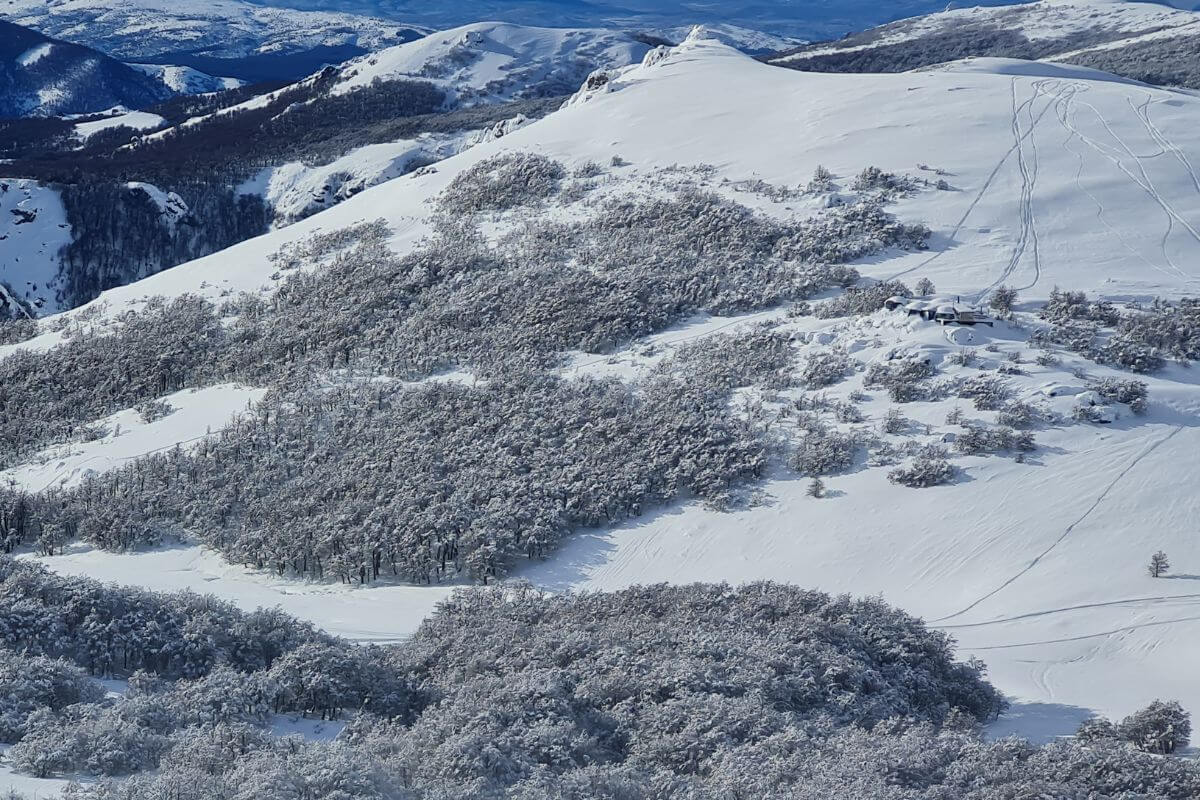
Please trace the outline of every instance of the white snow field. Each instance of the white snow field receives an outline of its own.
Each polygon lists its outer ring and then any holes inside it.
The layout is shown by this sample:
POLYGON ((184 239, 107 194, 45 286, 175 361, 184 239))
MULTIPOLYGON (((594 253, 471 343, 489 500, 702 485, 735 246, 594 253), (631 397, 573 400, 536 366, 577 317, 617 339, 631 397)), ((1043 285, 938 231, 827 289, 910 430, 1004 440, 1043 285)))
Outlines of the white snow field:
MULTIPOLYGON (((610 171, 629 185, 669 165, 712 164, 719 178, 803 185, 820 164, 844 187, 865 165, 947 181, 950 189, 921 191, 892 206, 898 217, 933 229, 929 251, 878 255, 855 266, 874 278, 933 279, 940 293, 978 299, 1002 283, 1019 288, 1026 312, 1056 284, 1116 299, 1194 296, 1200 289, 1200 98, 1044 65, 983 61, 905 75, 808 74, 767 66, 698 35, 670 52, 654 51, 645 64, 612 72, 557 113, 439 163, 436 171, 388 181, 292 226, 110 292, 69 316, 92 313, 97 326, 152 296, 193 292, 217 299, 239 291, 272 291, 276 266, 267 258, 285 244, 382 216, 391 226, 396 250, 411 248, 428 230, 429 198, 470 165, 502 151, 536 151, 576 165, 620 157, 630 164, 610 171)), ((1200 377, 1174 364, 1150 379, 1150 408, 1143 417, 1124 413, 1110 426, 1062 422, 1038 431, 1039 450, 1022 463, 999 456, 965 458, 955 484, 920 491, 891 485, 880 468, 862 469, 826 481, 834 496, 818 500, 803 495, 807 482, 775 474, 762 487, 761 503, 722 514, 689 503, 655 511, 627 525, 577 533, 559 552, 519 574, 551 589, 601 589, 651 581, 774 579, 859 595, 879 594, 958 637, 963 657, 978 655, 991 665, 991 677, 1018 703, 997 729, 1041 738, 1070 732, 1092 710, 1120 716, 1160 695, 1200 710, 1200 690, 1191 668, 1200 653, 1200 558, 1195 542, 1200 506, 1194 484, 1200 441, 1200 377), (1173 578, 1150 579, 1144 563, 1160 547, 1172 556, 1173 578)), ((193 547, 127 556, 80 550, 47 561, 53 569, 161 588, 193 587, 248 605, 277 605, 355 640, 391 640, 409 633, 448 588, 388 586, 363 590, 249 574, 193 547)), ((860 321, 792 321, 798 342, 844 343, 855 358, 870 362, 898 346, 919 347, 939 361, 958 349, 937 326, 882 312, 860 321)), ((1035 367, 1024 329, 977 329, 978 342, 1021 357, 1026 375, 1013 380, 1024 396, 1069 417, 1070 399, 1038 392, 1048 383, 1083 388, 1072 368, 1097 376, 1118 374, 1080 359, 1054 367, 1035 367)), ((644 341, 625 354, 574 360, 574 371, 626 374, 645 368, 644 341)), ((652 337, 662 348, 731 328, 738 320, 704 319, 652 337)), ((944 429, 949 402, 906 409, 918 423, 944 429)), ((62 335, 48 331, 22 347, 51 347, 62 335)), ((879 397, 863 407, 875 420, 887 407, 879 397)), ((831 396, 860 386, 854 377, 831 389, 831 396)))
POLYGON ((0 177, 0 315, 4 314, 4 307, 12 305, 14 300, 36 315, 55 313, 60 307, 56 293, 59 276, 59 249, 71 241, 71 233, 59 192, 35 181, 0 177))
POLYGON ((0 472, 0 483, 13 483, 29 492, 78 485, 90 473, 116 468, 135 458, 181 445, 189 445, 221 430, 239 413, 245 413, 265 395, 262 390, 229 384, 198 389, 187 389, 160 398, 172 409, 171 414, 147 423, 137 409, 127 409, 98 421, 100 435, 92 441, 70 443, 49 448, 25 464, 0 472))
POLYGON ((149 112, 139 111, 131 111, 121 108, 111 110, 110 115, 75 125, 75 135, 80 139, 85 140, 101 132, 117 127, 126 127, 141 131, 154 129, 163 125, 166 121, 163 117, 149 112))

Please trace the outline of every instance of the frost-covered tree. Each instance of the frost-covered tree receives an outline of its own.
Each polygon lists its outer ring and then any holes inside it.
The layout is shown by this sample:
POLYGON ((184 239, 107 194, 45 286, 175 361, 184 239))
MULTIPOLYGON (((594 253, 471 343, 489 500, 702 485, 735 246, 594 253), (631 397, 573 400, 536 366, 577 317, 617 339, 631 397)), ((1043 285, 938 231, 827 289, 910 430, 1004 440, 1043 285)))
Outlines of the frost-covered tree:
POLYGON ((1191 732, 1190 715, 1175 701, 1165 702, 1157 699, 1147 707, 1128 716, 1116 728, 1119 737, 1146 752, 1165 755, 1170 754, 1188 743, 1191 732))
POLYGON ((936 288, 933 282, 927 277, 922 277, 915 285, 915 289, 918 295, 923 296, 928 296, 932 295, 936 292, 936 288))
POLYGON ((1170 566, 1167 554, 1161 550, 1154 553, 1151 557, 1148 567, 1148 573, 1153 578, 1158 578, 1169 570, 1170 566))
POLYGON ((990 307, 999 315, 1006 316, 1012 313, 1018 298, 1018 291, 1005 285, 1001 285, 994 290, 991 294, 988 302, 990 307))

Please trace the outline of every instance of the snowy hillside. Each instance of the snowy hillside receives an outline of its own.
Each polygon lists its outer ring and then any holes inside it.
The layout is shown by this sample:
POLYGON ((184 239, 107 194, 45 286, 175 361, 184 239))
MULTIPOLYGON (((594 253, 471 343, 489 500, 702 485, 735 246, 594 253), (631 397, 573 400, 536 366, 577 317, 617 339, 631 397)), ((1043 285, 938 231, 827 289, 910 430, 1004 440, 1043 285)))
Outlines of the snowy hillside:
POLYGON ((1063 60, 1079 65, 1096 67, 1156 83, 1191 86, 1200 72, 1194 50, 1188 48, 1200 23, 1200 14, 1159 4, 1113 0, 1041 0, 1029 4, 955 9, 901 21, 857 33, 835 42, 824 42, 792 50, 774 59, 773 63, 801 70, 839 72, 898 72, 973 56, 1063 60), (1084 55, 1093 51, 1104 51, 1104 57, 1084 55))
POLYGON ((60 309, 57 293, 59 286, 59 249, 70 241, 71 235, 64 208, 57 192, 32 181, 0 178, 0 319, 17 316, 53 314, 60 309))
MULTIPOLYGON (((104 294, 97 302, 51 321, 28 343, 0 347, 0 355, 42 351, 84 331, 121 331, 124 311, 157 309, 150 297, 194 294, 224 304, 241 292, 270 294, 308 271, 314 280, 280 292, 280 306, 383 325, 408 314, 427 326, 372 354, 416 366, 372 378, 381 393, 410 385, 450 404, 510 378, 472 374, 507 352, 488 336, 487 322, 515 337, 551 335, 572 321, 571 291, 536 305, 537 274, 514 287, 485 271, 478 299, 452 293, 473 280, 470 262, 428 307, 399 287, 438 281, 438 260, 421 261, 422 248, 434 246, 434 198, 452 198, 460 176, 486 183, 499 153, 532 153, 562 162, 516 161, 542 205, 461 207, 480 227, 441 258, 485 261, 485 250, 525 242, 534 261, 575 223, 597 237, 659 223, 619 205, 709 192, 750 209, 735 227, 749 239, 765 220, 796 227, 794 246, 851 222, 837 215, 883 207, 901 223, 929 226, 928 250, 875 231, 853 266, 868 279, 931 280, 947 302, 981 303, 1003 284, 1020 291, 1016 315, 991 327, 946 329, 895 310, 825 317, 812 311, 841 291, 827 286, 810 296, 812 309, 747 298, 716 310, 639 328, 606 352, 571 351, 563 364, 535 350, 523 368, 541 368, 571 393, 590 375, 630 382, 673 378, 653 371, 672 357, 699 357, 686 347, 758 331, 806 365, 830 355, 844 365, 828 386, 772 389, 730 377, 730 406, 751 429, 779 433, 780 448, 794 447, 804 418, 814 430, 872 441, 869 451, 826 479, 828 497, 809 498, 810 477, 774 461, 721 511, 721 496, 639 505, 630 520, 568 531, 558 549, 515 573, 551 589, 618 587, 656 581, 777 579, 854 595, 879 594, 961 639, 963 656, 978 655, 1017 705, 997 728, 1038 737, 1066 734, 1093 711, 1122 715, 1160 695, 1200 710, 1200 694, 1191 675, 1197 637, 1195 520, 1200 516, 1189 466, 1200 443, 1200 391, 1189 369, 1172 362, 1147 377, 1147 407, 1109 397, 1104 378, 1131 379, 1133 373, 1097 363, 1063 345, 1031 346, 1030 333, 1046 324, 1034 313, 1057 285, 1120 302, 1196 296, 1200 283, 1199 99, 1082 69, 996 59, 890 75, 833 75, 777 69, 698 36, 677 48, 651 50, 643 64, 599 74, 560 111, 410 176, 382 183, 295 225, 104 294), (967 450, 956 443, 999 426, 1002 409, 979 402, 971 387, 998 385, 1028 415, 1036 450, 967 450), (897 485, 887 475, 931 450, 954 452, 951 482, 920 490, 897 485), (404 308, 325 290, 367 280, 382 242, 403 262, 384 264, 404 308), (868 376, 919 363, 921 390, 899 402, 868 376), (354 225, 380 218, 389 231, 343 259, 354 225), (1172 555, 1174 578, 1148 578, 1144 562, 1159 548, 1172 555), (421 349, 447 342, 453 357, 421 349), (829 174, 805 188, 820 166, 829 174)), ((354 639, 383 640, 409 635, 447 586, 391 583, 380 589, 281 583, 256 572, 223 567, 197 545, 119 556, 76 546, 48 566, 138 584, 148 563, 250 607, 270 599, 354 639), (357 616, 372 591, 396 614, 357 616)), ((183 411, 115 436, 120 407, 95 417, 104 435, 15 466, 11 475, 32 491, 77 475, 80 466, 117 469, 132 457, 222 426, 183 411)), ((301 318, 294 329, 248 329, 244 342, 279 339, 274 368, 333 343, 340 331, 301 318)), ((328 355, 325 391, 354 391, 353 340, 328 355)), ((611 291, 613 317, 652 290, 619 284, 611 291)), ((502 457, 536 467, 513 430, 502 457)), ((249 303, 224 309, 253 323, 271 309, 249 303)), ((182 461, 202 473, 229 446, 211 438, 208 462, 182 461)), ((253 437, 268 415, 225 422, 253 437)), ((700 295, 722 282, 702 276, 678 291, 700 295)), ((368 67, 412 69, 398 51, 368 67)), ((502 267, 521 275, 525 260, 506 250, 502 267)), ((582 238, 580 259, 611 255, 582 238)), ((233 409, 247 389, 223 383, 233 409)), ((157 379, 176 391, 169 357, 157 379)), ((649 269, 659 251, 627 254, 649 269)), ((138 342, 160 341, 150 322, 138 342)), ((575 429, 546 436, 569 444, 575 429)), ((612 435, 589 424, 579 435, 612 435)), ((489 73, 467 66, 471 82, 489 73)))
POLYGON ((639 61, 650 47, 627 34, 595 29, 552 29, 483 22, 439 32, 419 40, 365 56, 341 66, 333 91, 338 94, 369 85, 374 81, 403 78, 429 80, 449 91, 457 104, 470 104, 521 97, 570 93, 595 69, 620 67, 639 61))
POLYGON ((212 0, 202 3, 164 2, 160 0, 136 0, 114 4, 105 0, 69 0, 52 4, 37 0, 13 0, 0 8, 0 17, 35 29, 48 35, 82 42, 123 60, 190 66, 205 72, 255 80, 302 76, 321 66, 416 38, 420 33, 406 24, 333 11, 311 12, 271 8, 239 0, 212 0), (222 65, 237 70, 236 74, 221 69, 222 65))
POLYGON ((0 117, 43 116, 101 111, 116 105, 143 107, 170 97, 175 93, 158 80, 87 47, 49 38, 29 29, 0 21, 0 117))
POLYGON ((236 88, 246 83, 236 78, 215 77, 189 67, 170 65, 146 64, 130 64, 134 68, 153 76, 169 88, 178 93, 187 95, 202 94, 236 88))

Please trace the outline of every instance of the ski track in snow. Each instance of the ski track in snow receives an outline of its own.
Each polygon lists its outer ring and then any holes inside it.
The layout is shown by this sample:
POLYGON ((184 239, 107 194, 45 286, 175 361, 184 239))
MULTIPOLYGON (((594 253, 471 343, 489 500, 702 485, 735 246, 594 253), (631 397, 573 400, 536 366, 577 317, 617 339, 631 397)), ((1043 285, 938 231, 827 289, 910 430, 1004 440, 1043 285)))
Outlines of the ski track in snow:
MULTIPOLYGON (((948 242, 953 242, 957 237, 974 211, 993 186, 998 175, 1012 156, 1021 149, 1024 138, 1032 136, 1038 124, 1051 106, 1047 106, 1031 123, 1028 129, 1022 134, 1018 135, 1017 140, 1002 156, 982 185, 979 191, 968 206, 947 237, 948 242)), ((939 259, 948 252, 949 247, 941 249, 915 266, 902 270, 882 279, 887 282, 919 270, 939 259)), ((1013 110, 1013 127, 1019 128, 1017 116, 1035 101, 1039 93, 1035 88, 1034 95, 1013 110)), ((1018 78, 1014 77, 1010 80, 1015 103, 1015 92, 1018 78)))
MULTIPOLYGON (((1166 244, 1177 222, 1187 229, 1193 239, 1200 245, 1200 233, 1176 211, 1174 207, 1157 189, 1146 171, 1143 159, 1157 157, 1163 153, 1152 156, 1138 156, 1112 128, 1110 123, 1096 107, 1089 103, 1081 103, 1083 107, 1089 109, 1123 153, 1133 160, 1141 177, 1133 173, 1121 157, 1121 152, 1109 147, 1080 131, 1075 118, 1075 110, 1071 107, 1059 120, 1083 142, 1123 173, 1159 207, 1166 217, 1167 229, 1161 243, 1164 259, 1185 279, 1193 282, 1197 280, 1195 276, 1184 271, 1174 264, 1167 252, 1166 244)), ((1135 117, 1142 118, 1135 110, 1135 117)), ((1193 172, 1192 180, 1198 180, 1193 172)))
POLYGON ((1184 426, 1180 425, 1174 427, 1172 431, 1152 444, 1132 459, 1102 491, 1084 513, 1068 526, 1062 534, 1028 564, 997 587, 977 599, 961 610, 940 618, 931 620, 931 625, 962 616, 996 595, 1033 570, 1042 560, 1059 546, 1082 523, 1097 509, 1119 483, 1144 459, 1183 430, 1184 426))
POLYGON ((1138 623, 1098 632, 1044 640, 994 645, 972 646, 971 651, 1001 650, 1069 643, 1109 637, 1119 634, 1150 628, 1166 626, 1186 622, 1200 621, 1200 615, 1161 620, 1156 620, 1143 623, 1138 623))
POLYGON ((1191 594, 1167 595, 1124 599, 1081 604, 1025 613, 1013 616, 977 622, 942 625, 936 626, 943 630, 973 629, 1068 613, 1111 607, 1139 607, 1173 603, 1175 601, 1185 601, 1200 600, 1200 592, 1191 594))
POLYGON ((1077 167, 1074 177, 1074 186, 1081 192, 1089 197, 1097 207, 1096 219, 1105 229, 1117 239, 1125 250, 1151 268, 1170 278, 1186 276, 1172 261, 1169 257, 1166 258, 1167 269, 1149 259, 1139 250, 1133 246, 1121 231, 1110 223, 1105 215, 1106 209, 1102 201, 1081 182, 1086 162, 1083 153, 1073 149, 1070 145, 1072 141, 1081 140, 1077 132, 1068 125, 1065 117, 1070 111, 1070 103, 1061 101, 1055 106, 1060 125, 1067 133, 1067 138, 1062 144, 1063 149, 1077 158, 1077 167))

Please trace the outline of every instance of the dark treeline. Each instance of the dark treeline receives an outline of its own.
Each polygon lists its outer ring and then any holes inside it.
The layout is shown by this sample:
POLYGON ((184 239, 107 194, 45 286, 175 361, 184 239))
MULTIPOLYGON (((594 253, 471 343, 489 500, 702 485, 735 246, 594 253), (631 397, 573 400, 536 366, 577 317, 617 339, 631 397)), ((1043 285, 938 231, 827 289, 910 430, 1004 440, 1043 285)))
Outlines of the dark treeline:
POLYGON ((231 100, 252 97, 246 87, 205 98, 176 98, 160 110, 173 123, 183 115, 208 114, 202 121, 173 128, 162 136, 142 136, 125 127, 99 133, 78 147, 69 140, 73 123, 19 121, 0 127, 0 153, 12 141, 14 160, 5 167, 6 174, 39 180, 60 189, 74 238, 63 254, 63 301, 69 306, 81 305, 107 289, 225 248, 267 231, 274 213, 260 196, 237 193, 239 186, 265 168, 296 160, 317 164, 327 163, 360 146, 438 133, 482 129, 519 114, 538 117, 557 105, 555 100, 530 100, 502 105, 443 112, 444 94, 427 82, 384 81, 340 95, 328 93, 335 74, 332 69, 308 81, 278 90, 271 101, 250 109, 226 110, 231 100), (146 182, 181 196, 189 211, 179 222, 165 219, 140 193, 127 191, 127 182, 146 182))

